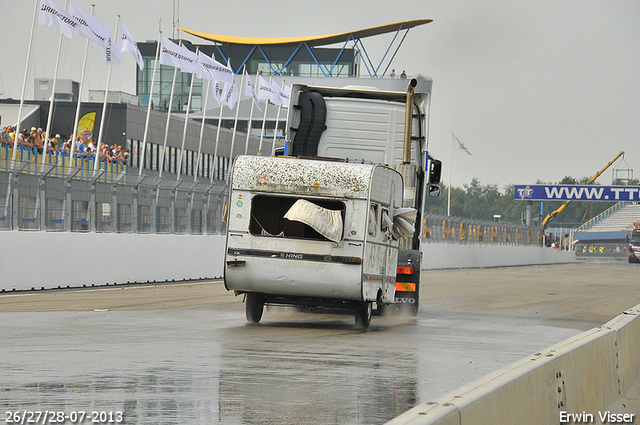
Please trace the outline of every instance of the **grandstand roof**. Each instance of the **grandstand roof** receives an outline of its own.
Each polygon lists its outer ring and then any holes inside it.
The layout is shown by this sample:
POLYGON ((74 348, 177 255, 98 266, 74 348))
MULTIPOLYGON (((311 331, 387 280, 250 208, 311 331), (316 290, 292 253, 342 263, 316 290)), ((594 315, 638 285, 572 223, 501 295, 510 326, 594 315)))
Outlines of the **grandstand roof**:
POLYGON ((353 31, 327 35, 315 36, 291 37, 268 38, 266 37, 246 37, 222 35, 193 30, 179 27, 180 30, 204 39, 216 42, 230 44, 257 45, 281 45, 305 43, 310 46, 320 46, 333 44, 347 41, 352 38, 359 39, 403 30, 426 24, 433 21, 430 19, 420 19, 400 22, 353 31))

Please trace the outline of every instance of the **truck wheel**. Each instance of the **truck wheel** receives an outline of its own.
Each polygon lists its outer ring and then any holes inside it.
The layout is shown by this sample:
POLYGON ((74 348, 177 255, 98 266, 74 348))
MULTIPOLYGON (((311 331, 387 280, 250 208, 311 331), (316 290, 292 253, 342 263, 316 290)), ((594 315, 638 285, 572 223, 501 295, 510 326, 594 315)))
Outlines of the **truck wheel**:
POLYGON ((357 303, 355 309, 355 322, 357 327, 368 328, 370 324, 372 315, 372 303, 370 302, 357 303))
POLYGON ((248 322, 253 323, 258 323, 261 319, 263 313, 264 303, 264 299, 262 294, 256 293, 246 293, 246 318, 248 322))

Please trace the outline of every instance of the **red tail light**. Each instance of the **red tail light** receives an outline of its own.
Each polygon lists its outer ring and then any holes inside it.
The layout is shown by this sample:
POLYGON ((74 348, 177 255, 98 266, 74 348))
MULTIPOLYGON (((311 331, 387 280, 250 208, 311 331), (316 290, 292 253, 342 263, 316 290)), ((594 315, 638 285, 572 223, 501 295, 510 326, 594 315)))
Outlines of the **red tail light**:
POLYGON ((398 266, 397 269, 397 274, 410 275, 412 275, 414 272, 414 267, 412 266, 398 266))

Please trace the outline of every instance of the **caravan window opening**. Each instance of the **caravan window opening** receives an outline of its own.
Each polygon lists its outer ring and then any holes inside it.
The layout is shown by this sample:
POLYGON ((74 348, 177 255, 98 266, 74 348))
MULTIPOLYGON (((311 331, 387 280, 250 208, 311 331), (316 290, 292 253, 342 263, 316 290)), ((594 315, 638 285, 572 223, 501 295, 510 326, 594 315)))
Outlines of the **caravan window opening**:
POLYGON ((379 221, 379 205, 376 203, 371 203, 369 211, 369 215, 368 234, 372 236, 377 236, 378 225, 379 221))
POLYGON ((249 227, 249 232, 253 235, 271 237, 275 236, 280 237, 326 241, 330 240, 319 233, 310 226, 304 223, 296 221, 292 221, 284 217, 296 201, 303 199, 320 207, 334 211, 340 211, 340 215, 344 224, 345 216, 345 204, 340 201, 326 199, 306 198, 268 195, 257 195, 253 197, 251 205, 251 217, 249 227))

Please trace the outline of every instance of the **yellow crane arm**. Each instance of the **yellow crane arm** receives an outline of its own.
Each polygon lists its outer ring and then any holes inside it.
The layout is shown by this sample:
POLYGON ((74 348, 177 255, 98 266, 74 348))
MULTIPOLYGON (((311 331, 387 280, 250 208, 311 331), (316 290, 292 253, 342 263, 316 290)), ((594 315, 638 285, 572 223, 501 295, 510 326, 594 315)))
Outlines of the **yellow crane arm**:
MULTIPOLYGON (((568 205, 572 201, 567 200, 558 208, 546 216, 543 221, 542 224, 543 227, 546 227, 549 221, 562 212, 568 205)), ((603 168, 592 177, 588 180, 586 184, 591 184, 602 174, 614 163, 622 156, 626 153, 622 151, 603 168)))

